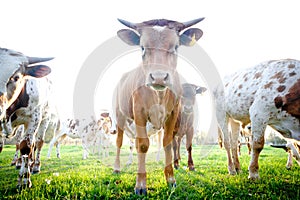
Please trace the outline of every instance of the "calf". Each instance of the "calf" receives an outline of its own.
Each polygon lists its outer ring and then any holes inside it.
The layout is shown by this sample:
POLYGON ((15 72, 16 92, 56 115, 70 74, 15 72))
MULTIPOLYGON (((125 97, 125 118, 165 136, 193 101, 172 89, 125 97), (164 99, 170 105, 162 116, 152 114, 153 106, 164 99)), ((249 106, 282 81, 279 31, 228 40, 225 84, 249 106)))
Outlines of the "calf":
POLYGON ((115 172, 120 172, 120 149, 122 145, 123 134, 127 121, 134 122, 136 129, 135 142, 138 155, 138 168, 135 189, 135 194, 147 194, 145 158, 149 147, 149 139, 146 128, 147 122, 150 122, 156 130, 164 129, 163 144, 165 152, 165 167, 164 172, 166 180, 170 185, 175 185, 175 181, 172 164, 172 144, 173 134, 179 111, 180 105, 181 87, 178 73, 176 69, 177 61, 177 50, 180 45, 192 46, 202 35, 202 30, 195 28, 189 29, 182 33, 183 30, 203 20, 202 18, 183 23, 164 19, 152 20, 140 23, 133 23, 123 20, 119 20, 121 23, 130 28, 118 31, 118 35, 126 44, 140 46, 142 51, 142 65, 123 75, 116 89, 115 107, 117 127, 117 151, 114 169, 115 172))
POLYGON ((51 72, 50 68, 44 65, 31 65, 33 64, 50 60, 53 58, 40 58, 28 57, 18 52, 12 50, 0 48, 0 66, 1 70, 0 81, 0 118, 1 122, 0 133, 0 153, 2 150, 4 142, 3 138, 8 137, 13 133, 13 129, 21 125, 24 125, 24 135, 20 142, 20 146, 21 158, 25 161, 20 170, 18 180, 18 186, 26 185, 26 186, 31 187, 30 173, 30 167, 33 173, 40 171, 40 152, 43 145, 43 141, 46 128, 48 124, 47 116, 48 114, 48 106, 47 102, 50 88, 50 83, 48 79, 43 78, 51 72), (34 144, 38 154, 35 157, 34 144), (33 79, 29 77, 34 77, 40 79, 33 79))
POLYGON ((181 159, 180 154, 180 147, 181 141, 183 136, 186 136, 186 147, 188 154, 188 166, 189 170, 193 171, 195 169, 192 157, 192 142, 194 134, 194 106, 197 94, 201 94, 207 90, 205 87, 200 87, 193 84, 185 83, 186 84, 182 84, 182 88, 183 92, 181 98, 181 107, 176 124, 176 128, 174 132, 173 146, 174 158, 174 168, 177 169, 179 168, 179 160, 181 159))
POLYGON ((100 132, 104 130, 110 129, 109 125, 109 123, 111 127, 111 120, 108 114, 109 113, 101 113, 100 118, 100 119, 96 121, 93 116, 89 119, 67 119, 67 120, 60 123, 57 129, 57 134, 55 134, 50 142, 48 153, 47 157, 50 158, 52 149, 54 145, 56 146, 57 156, 57 158, 60 158, 60 142, 68 136, 74 139, 79 138, 82 140, 83 154, 83 159, 87 159, 87 158, 89 154, 89 148, 94 144, 97 137, 97 134, 100 130, 100 132))
POLYGON ((228 157, 228 169, 231 174, 235 174, 235 167, 230 158, 229 143, 230 137, 227 126, 229 118, 239 121, 244 125, 251 122, 252 142, 251 161, 249 167, 249 179, 259 179, 258 166, 258 161, 259 155, 264 145, 264 135, 267 124, 287 138, 291 138, 300 141, 300 61, 289 59, 279 60, 264 62, 253 67, 239 71, 224 79, 224 86, 220 86, 215 90, 217 118, 220 127, 224 135, 224 145, 227 151, 228 157))

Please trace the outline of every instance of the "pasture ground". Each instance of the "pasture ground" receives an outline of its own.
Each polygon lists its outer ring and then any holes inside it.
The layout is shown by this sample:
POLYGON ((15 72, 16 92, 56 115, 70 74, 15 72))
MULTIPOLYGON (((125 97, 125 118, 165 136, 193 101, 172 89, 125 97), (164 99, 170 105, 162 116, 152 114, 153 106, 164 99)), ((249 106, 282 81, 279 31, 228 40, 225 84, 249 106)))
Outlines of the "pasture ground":
POLYGON ((114 147, 111 148, 110 156, 104 159, 97 154, 92 155, 86 160, 82 160, 82 150, 81 146, 69 145, 61 145, 61 159, 56 159, 54 147, 50 159, 46 158, 49 145, 45 145, 42 152, 42 165, 40 174, 31 176, 33 187, 20 190, 16 189, 18 171, 10 163, 13 157, 15 148, 13 145, 6 145, 0 156, 0 174, 1 180, 0 195, 0 199, 119 199, 300 199, 300 168, 294 160, 294 167, 290 170, 285 170, 287 155, 283 149, 275 149, 266 145, 260 156, 260 180, 253 182, 247 179, 248 174, 247 169, 251 157, 247 155, 247 148, 243 145, 240 159, 243 173, 233 176, 228 175, 227 168, 227 160, 225 150, 216 145, 205 145, 193 147, 193 155, 196 171, 191 172, 186 169, 187 158, 184 149, 182 149, 182 157, 180 169, 175 171, 175 175, 177 183, 177 188, 169 188, 165 181, 163 171, 164 164, 163 159, 164 152, 161 151, 161 161, 155 162, 155 144, 150 148, 147 157, 147 176, 148 192, 147 196, 136 196, 134 193, 137 163, 136 156, 134 162, 131 166, 126 166, 127 158, 129 151, 129 146, 123 146, 121 153, 122 171, 120 174, 113 174, 113 167, 115 151, 114 147))

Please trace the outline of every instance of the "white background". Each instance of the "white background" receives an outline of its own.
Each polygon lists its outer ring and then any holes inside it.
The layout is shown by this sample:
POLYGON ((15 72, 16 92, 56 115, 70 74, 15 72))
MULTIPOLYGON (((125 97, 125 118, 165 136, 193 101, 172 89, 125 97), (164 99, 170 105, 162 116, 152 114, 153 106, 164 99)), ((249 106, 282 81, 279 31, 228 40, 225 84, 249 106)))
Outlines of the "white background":
MULTIPOLYGON (((61 116, 70 116, 72 112, 73 91, 76 77, 82 64, 90 53, 103 42, 116 35, 117 30, 125 27, 116 20, 120 18, 134 22, 140 22, 152 19, 165 18, 182 22, 201 17, 207 18, 195 26, 202 29, 205 35, 197 42, 212 59, 222 76, 235 71, 240 68, 249 67, 263 61, 273 59, 291 58, 300 59, 300 31, 299 27, 300 15, 298 1, 284 0, 286 1, 268 0, 260 1, 256 0, 246 1, 231 0, 221 1, 212 0, 200 1, 164 1, 160 0, 142 1, 118 1, 114 0, 102 1, 71 1, 63 0, 39 1, 35 0, 19 1, 11 1, 0 1, 0 47, 14 49, 30 56, 36 56, 47 57, 54 56, 55 60, 47 63, 53 70, 51 77, 54 83, 57 106, 61 116)), ((117 79, 113 75, 111 79, 117 79)))

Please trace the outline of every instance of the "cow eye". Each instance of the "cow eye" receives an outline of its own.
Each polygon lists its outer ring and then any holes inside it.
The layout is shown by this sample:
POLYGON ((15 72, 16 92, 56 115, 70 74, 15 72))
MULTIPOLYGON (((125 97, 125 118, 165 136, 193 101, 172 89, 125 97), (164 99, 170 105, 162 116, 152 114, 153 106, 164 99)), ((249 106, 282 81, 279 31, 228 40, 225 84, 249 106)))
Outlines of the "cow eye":
POLYGON ((13 78, 16 83, 18 81, 20 77, 18 75, 13 78))
POLYGON ((146 55, 145 54, 145 49, 142 45, 141 48, 142 52, 142 56, 146 55))
POLYGON ((11 77, 10 82, 12 83, 13 82, 17 82, 19 80, 20 76, 18 75, 14 75, 16 76, 11 77))

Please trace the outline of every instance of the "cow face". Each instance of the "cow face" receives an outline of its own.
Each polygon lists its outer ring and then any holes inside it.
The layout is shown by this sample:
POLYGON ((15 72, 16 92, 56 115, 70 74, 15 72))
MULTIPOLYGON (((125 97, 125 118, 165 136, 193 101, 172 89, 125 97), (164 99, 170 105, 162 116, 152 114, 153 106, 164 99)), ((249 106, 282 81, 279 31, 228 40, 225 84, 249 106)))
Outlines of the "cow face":
POLYGON ((0 120, 3 120, 7 109, 16 99, 20 93, 25 83, 25 80, 30 77, 37 77, 35 78, 43 77, 47 75, 52 71, 48 66, 41 65, 29 66, 35 63, 47 61, 54 58, 36 58, 28 57, 18 52, 12 50, 0 48, 0 72, 1 70, 0 77, 0 120))
POLYGON ((186 83, 182 85, 183 93, 181 98, 181 102, 183 110, 183 112, 188 113, 192 113, 193 111, 193 107, 195 103, 196 95, 197 94, 201 94, 207 90, 205 87, 195 86, 197 85, 191 84, 186 83))
POLYGON ((200 29, 192 28, 187 30, 181 34, 179 33, 188 27, 193 25, 203 20, 205 18, 201 18, 184 23, 162 19, 158 20, 152 20, 136 24, 131 23, 123 20, 118 20, 123 24, 135 30, 125 29, 118 31, 118 36, 126 43, 130 45, 137 45, 141 47, 144 73, 146 77, 146 83, 144 84, 155 90, 162 90, 173 85, 174 80, 173 79, 177 64, 177 50, 180 45, 192 46, 203 34, 200 29))

